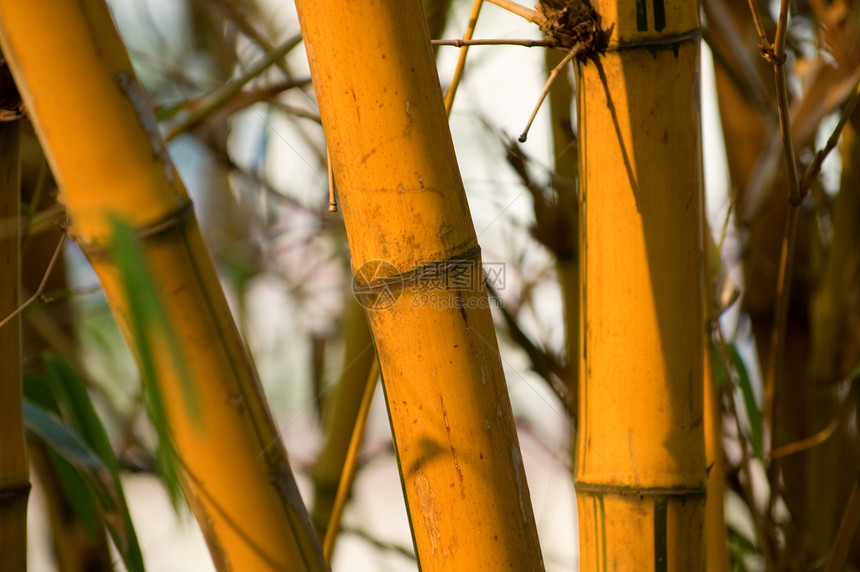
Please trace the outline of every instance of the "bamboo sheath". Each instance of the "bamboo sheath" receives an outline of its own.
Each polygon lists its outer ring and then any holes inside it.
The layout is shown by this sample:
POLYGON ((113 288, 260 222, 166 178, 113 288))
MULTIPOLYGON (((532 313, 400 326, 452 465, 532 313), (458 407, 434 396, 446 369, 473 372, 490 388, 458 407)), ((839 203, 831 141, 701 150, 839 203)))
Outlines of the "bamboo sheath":
MULTIPOLYGON (((27 502, 30 488, 27 456, 25 446, 22 411, 21 364, 21 323, 19 314, 0 328, 0 437, 0 525, 0 569, 11 572, 24 572, 27 568, 27 502)), ((20 121, 0 122, 0 220, 18 222, 14 226, 10 224, 0 236, 0 321, 17 310, 20 303, 20 196, 19 153, 20 121)))
POLYGON ((367 310, 378 354, 415 545, 422 570, 542 570, 543 566, 517 438, 486 295, 482 287, 479 251, 453 149, 427 31, 419 0, 313 0, 299 0, 297 7, 344 216, 356 282, 367 310))
POLYGON ((136 78, 103 0, 21 2, 17 0, 0 0, 0 40, 61 190, 61 198, 72 220, 72 232, 88 255, 126 339, 134 348, 123 286, 105 247, 110 243, 110 217, 118 215, 138 231, 147 260, 187 364, 201 413, 199 420, 190 418, 175 366, 164 344, 157 347, 155 357, 159 384, 182 471, 185 492, 206 538, 218 570, 321 570, 328 569, 295 485, 279 435, 264 400, 256 373, 237 332, 195 220, 187 194, 167 155, 143 89, 136 78))
POLYGON ((576 463, 581 570, 703 570, 703 537, 705 466, 703 427, 703 351, 702 168, 698 77, 700 27, 697 2, 682 0, 600 0, 595 7, 611 35, 606 53, 577 65, 581 149, 581 255, 583 279, 579 411, 580 433, 576 463))

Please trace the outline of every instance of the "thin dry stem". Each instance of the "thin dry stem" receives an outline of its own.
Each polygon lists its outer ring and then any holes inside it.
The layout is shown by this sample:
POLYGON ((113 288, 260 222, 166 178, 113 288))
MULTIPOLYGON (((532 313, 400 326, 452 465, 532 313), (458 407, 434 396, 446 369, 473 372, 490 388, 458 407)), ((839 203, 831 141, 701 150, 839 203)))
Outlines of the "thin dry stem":
MULTIPOLYGON (((771 453, 776 447, 778 432, 777 406, 779 401, 782 382, 783 360, 791 285, 792 268, 795 248, 800 205, 802 201, 796 160, 792 138, 788 101, 788 94, 785 69, 785 42, 787 29, 789 0, 781 0, 780 13, 771 54, 764 55, 774 65, 778 114, 789 183, 789 211, 785 226, 780 258, 775 306, 765 383, 765 416, 769 423, 770 436, 768 449, 771 453)), ((768 473, 768 478, 771 494, 765 515, 772 523, 777 497, 776 489, 781 471, 780 458, 772 458, 768 473)))
POLYGON ((756 0, 748 0, 754 23, 760 42, 760 48, 766 53, 772 49, 763 26, 760 12, 756 0))
POLYGON ((814 435, 810 437, 780 446, 772 450, 770 455, 771 459, 777 459, 804 451, 820 444, 824 442, 831 437, 836 429, 839 425, 839 419, 835 418, 823 429, 814 435))
POLYGON ((347 496, 356 469, 358 448, 362 440, 376 384, 380 374, 379 363, 374 359, 367 381, 346 456, 331 515, 323 543, 323 553, 326 561, 331 562, 335 543, 340 527, 340 522, 346 502, 347 496))
POLYGON ((524 130, 517 140, 521 143, 525 142, 527 138, 528 132, 536 116, 536 115, 547 95, 551 86, 557 77, 560 71, 577 55, 582 51, 583 45, 580 44, 571 49, 565 57, 561 61, 551 72, 545 85, 539 97, 539 99, 526 125, 524 130))
MULTIPOLYGON (((178 124, 174 124, 164 137, 168 141, 196 126, 229 103, 241 90, 246 84, 261 74, 269 67, 277 63, 302 40, 298 35, 292 37, 279 46, 273 51, 265 55, 263 59, 254 65, 244 74, 232 82, 216 90, 209 95, 203 98, 198 107, 191 110, 178 124)), ((284 86, 288 89, 306 83, 305 79, 300 82, 289 82, 284 86)))
POLYGON ((4 326, 11 320, 39 298, 44 291, 48 280, 59 257, 67 234, 63 233, 45 271, 42 280, 37 289, 32 295, 13 312, 0 321, 0 329, 4 326))
MULTIPOLYGON (((461 47, 457 64, 449 87, 446 93, 444 102, 446 113, 450 116, 451 111, 455 95, 463 74, 468 52, 468 43, 461 47)), ((483 0, 474 0, 470 16, 469 22, 463 36, 463 41, 468 42, 472 37, 483 2, 483 0)))
POLYGON ((528 21, 536 24, 542 28, 547 25, 547 19, 539 12, 516 3, 511 0, 487 0, 494 4, 522 17, 528 21))
POLYGON ((438 39, 436 40, 431 40, 431 44, 435 46, 451 46, 455 47, 476 46, 499 45, 512 45, 528 47, 553 47, 554 43, 545 40, 509 39, 481 39, 473 40, 451 39, 438 39))
POLYGON ((838 122, 823 149, 817 152, 813 160, 807 168, 800 182, 800 188, 801 196, 805 196, 811 186, 813 181, 818 174, 824 161, 828 155, 836 146, 840 137, 845 124, 850 120, 860 100, 860 82, 857 83, 851 95, 846 102, 845 107, 838 122))

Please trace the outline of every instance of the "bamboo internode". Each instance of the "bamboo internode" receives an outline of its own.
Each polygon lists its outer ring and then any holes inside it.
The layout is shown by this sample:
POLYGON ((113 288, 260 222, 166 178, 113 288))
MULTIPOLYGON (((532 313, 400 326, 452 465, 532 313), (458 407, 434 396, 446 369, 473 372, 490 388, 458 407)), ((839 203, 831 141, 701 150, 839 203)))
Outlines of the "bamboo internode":
POLYGON ((612 29, 606 53, 577 65, 581 160, 581 192, 582 334, 576 479, 582 570, 697 570, 704 565, 702 549, 705 471, 703 427, 703 350, 702 169, 699 99, 699 23, 697 2, 653 0, 602 0, 595 6, 605 30, 612 29))
POLYGON ((455 157, 421 5, 417 0, 319 0, 296 2, 349 239, 353 270, 368 313, 378 354, 415 545, 422 570, 541 570, 543 566, 519 447, 480 267, 479 251, 455 157))
POLYGON ((161 331, 142 332, 152 343, 155 372, 187 497, 206 538, 218 570, 323 570, 328 569, 299 494, 279 435, 263 397, 257 375, 236 328, 202 238, 185 189, 169 159, 144 90, 139 83, 103 0, 21 2, 4 0, 0 2, 0 40, 61 190, 61 198, 71 218, 73 233, 88 254, 116 318, 132 350, 141 346, 124 281, 108 251, 114 218, 120 218, 136 232, 183 362, 177 363, 161 331), (190 407, 183 372, 187 372, 197 408, 190 407))

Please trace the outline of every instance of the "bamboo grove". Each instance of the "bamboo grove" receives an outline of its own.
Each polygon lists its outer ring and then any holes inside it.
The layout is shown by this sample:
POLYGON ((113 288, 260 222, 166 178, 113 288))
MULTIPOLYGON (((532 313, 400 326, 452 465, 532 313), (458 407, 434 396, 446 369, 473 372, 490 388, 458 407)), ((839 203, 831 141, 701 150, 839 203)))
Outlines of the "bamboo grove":
POLYGON ((180 554, 159 549, 142 510, 164 498, 161 537, 190 510, 210 561, 181 565, 219 570, 765 570, 769 572, 860 569, 860 441, 857 424, 860 366, 860 137, 860 9, 853 0, 774 4, 752 0, 545 0, 532 7, 509 0, 381 0, 0 1, 0 570, 150 570, 180 554))

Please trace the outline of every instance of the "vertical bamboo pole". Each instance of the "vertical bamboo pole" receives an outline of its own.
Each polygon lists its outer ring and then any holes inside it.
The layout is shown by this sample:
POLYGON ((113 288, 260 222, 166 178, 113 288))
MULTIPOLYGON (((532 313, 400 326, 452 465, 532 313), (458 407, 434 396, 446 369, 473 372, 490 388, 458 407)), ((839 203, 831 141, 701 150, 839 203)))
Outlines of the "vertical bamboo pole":
POLYGON ((163 343, 155 349, 156 372, 183 476, 185 493, 207 540, 215 565, 220 570, 327 570, 291 472, 281 440, 266 405, 255 370, 236 329, 194 217, 186 191, 168 157, 145 93, 138 82, 103 0, 20 2, 16 0, 0 0, 0 40, 56 177, 73 226, 71 230, 94 266, 119 324, 131 346, 135 348, 122 281, 106 249, 111 239, 111 217, 118 216, 136 229, 175 336, 183 353, 201 413, 197 420, 189 415, 177 367, 163 343))
MULTIPOLYGON (((19 315, 10 319, 0 329, 0 433, 2 437, 0 444, 0 569, 11 572, 24 572, 27 568, 26 560, 27 546, 27 502, 30 488, 27 456, 25 446, 22 411, 21 364, 21 322, 19 315)), ((0 122, 0 222, 0 320, 4 320, 19 308, 20 301, 20 202, 19 149, 20 121, 0 122)))
POLYGON ((415 545, 422 570, 541 570, 543 566, 519 447, 482 276, 479 251, 449 133, 427 31, 419 0, 313 0, 300 0, 297 7, 345 219, 357 288, 362 292, 378 354, 415 545))
POLYGON ((703 423, 703 354, 702 167, 698 77, 700 29, 698 3, 690 0, 600 0, 595 7, 611 35, 607 52, 578 65, 578 102, 581 144, 581 260, 584 279, 582 349, 579 421, 581 426, 576 471, 582 570, 701 570, 705 564, 702 550, 705 478, 703 423))

